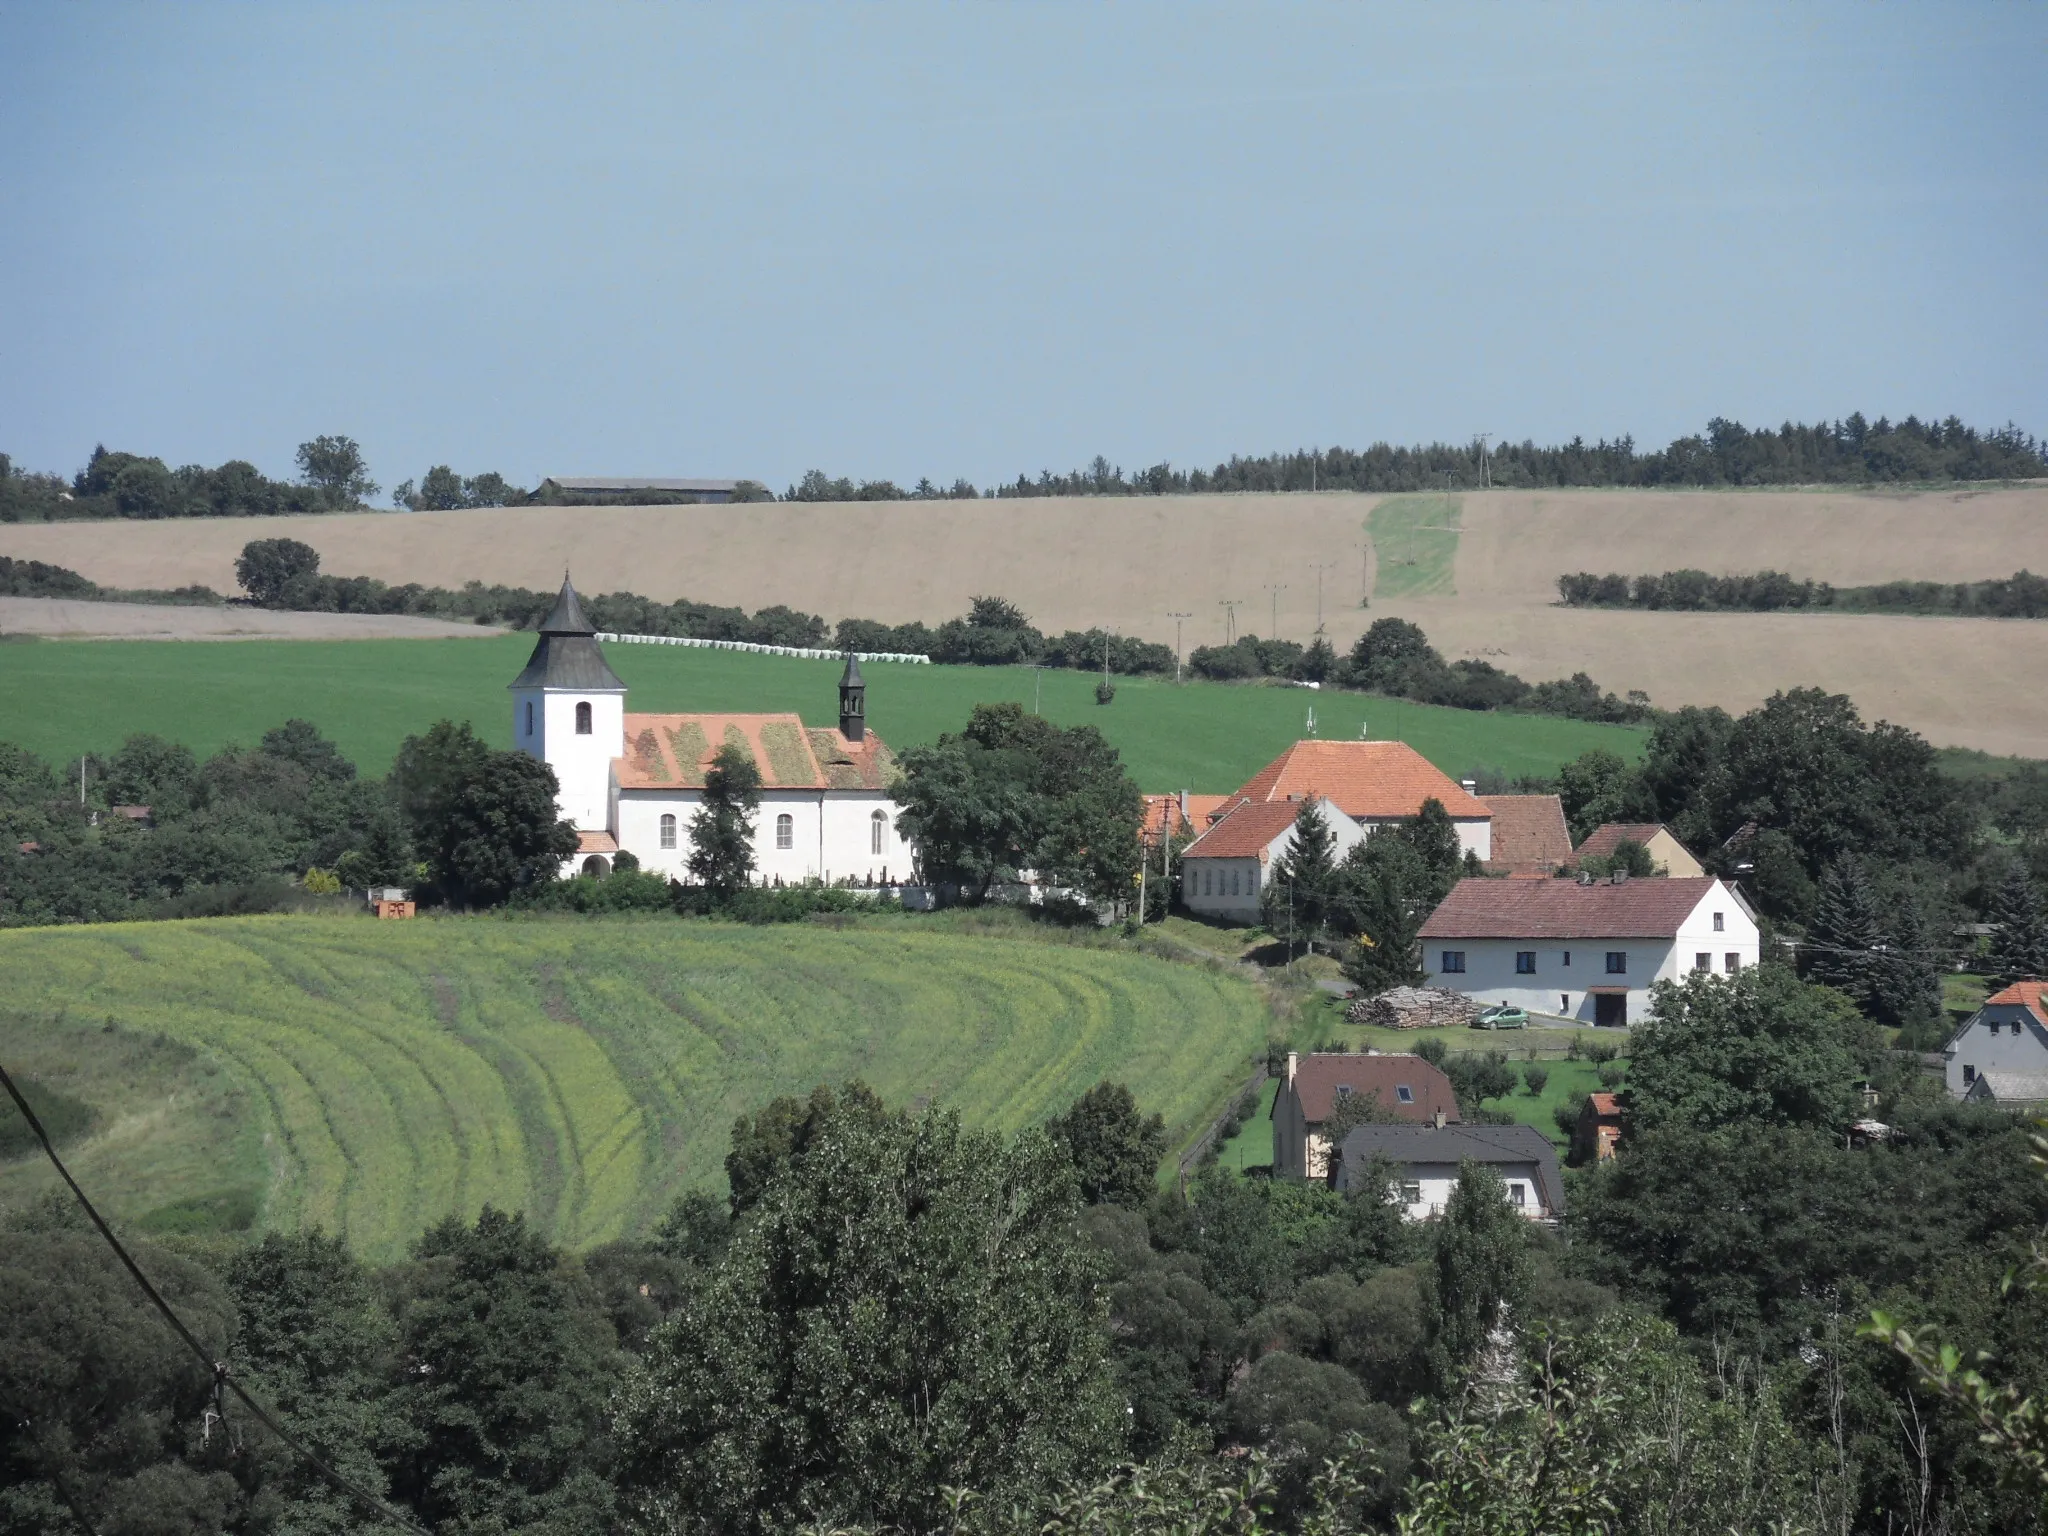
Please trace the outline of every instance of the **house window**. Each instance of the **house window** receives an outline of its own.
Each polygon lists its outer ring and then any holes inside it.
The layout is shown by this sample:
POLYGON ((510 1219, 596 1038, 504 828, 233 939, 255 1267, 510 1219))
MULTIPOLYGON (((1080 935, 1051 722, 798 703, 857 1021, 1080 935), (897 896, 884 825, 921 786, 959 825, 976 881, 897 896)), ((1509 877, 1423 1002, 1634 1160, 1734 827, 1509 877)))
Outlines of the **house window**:
POLYGON ((1246 891, 1248 895, 1256 895, 1258 891, 1259 871, 1254 867, 1247 871, 1246 891))
POLYGON ((1213 870, 1205 867, 1202 873, 1203 895, 1208 896, 1214 896, 1214 877, 1213 870))
POLYGON ((1335 1088, 1336 1097, 1340 1100, 1349 1098, 1353 1092, 1352 1086, 1348 1084, 1337 1084, 1335 1088))
POLYGON ((1707 952, 1698 952, 1695 957, 1695 964, 1694 968, 1696 972, 1711 972, 1712 966, 1712 955, 1707 952))
POLYGON ((1461 974, 1465 972, 1465 951, 1442 951, 1441 955, 1440 971, 1453 974, 1461 974))
POLYGON ((1229 894, 1235 896, 1239 894, 1240 873, 1236 868, 1232 868, 1229 873, 1229 894))
POLYGON ((885 850, 887 819, 885 812, 878 810, 871 814, 871 854, 881 855, 885 850))
POLYGON ((587 702, 579 702, 576 707, 575 718, 575 732, 579 735, 591 735, 593 730, 592 715, 592 706, 587 702))
POLYGON ((1515 969, 1517 974, 1530 975, 1536 974, 1536 953, 1532 951, 1525 951, 1516 953, 1515 969))
POLYGON ((1570 951, 1562 951, 1562 967, 1569 968, 1572 962, 1570 951))
POLYGON ((1724 914, 1718 911, 1712 914, 1712 927, 1715 932, 1725 931, 1724 914))
POLYGON ((1405 1181, 1400 1184, 1400 1196, 1403 1203, 1410 1205, 1420 1204, 1422 1197, 1422 1191, 1419 1181, 1405 1181))
POLYGON ((787 850, 793 848, 793 816, 787 812, 777 815, 775 826, 775 847, 780 850, 787 850))
POLYGON ((1727 952, 1724 956, 1724 969, 1727 974, 1737 974, 1741 968, 1741 958, 1738 952, 1727 952))
POLYGON ((1974 1066, 1965 1064, 1962 1069, 1963 1082, 1966 1086, 1974 1084, 1977 1074, 1974 1066))
POLYGON ((663 813, 659 820, 659 845, 662 849, 671 850, 677 847, 677 817, 672 813, 663 813))
POLYGON ((534 732, 534 703, 530 700, 525 703, 525 735, 532 736, 534 732))
POLYGON ((1396 1089, 1398 1102, 1405 1104, 1410 1104, 1414 1102, 1412 1089, 1411 1085, 1397 1085, 1396 1089))
POLYGON ((1507 1196, 1509 1202, 1519 1207, 1525 1204, 1526 1194, 1526 1186, 1518 1181, 1511 1181, 1506 1184, 1507 1196))
POLYGON ((1571 1012, 1571 1004, 1570 993, 1560 993, 1560 1013, 1569 1017, 1571 1012))
POLYGON ((1606 952, 1605 961, 1605 969, 1607 974, 1626 974, 1626 951, 1622 952, 1606 952))

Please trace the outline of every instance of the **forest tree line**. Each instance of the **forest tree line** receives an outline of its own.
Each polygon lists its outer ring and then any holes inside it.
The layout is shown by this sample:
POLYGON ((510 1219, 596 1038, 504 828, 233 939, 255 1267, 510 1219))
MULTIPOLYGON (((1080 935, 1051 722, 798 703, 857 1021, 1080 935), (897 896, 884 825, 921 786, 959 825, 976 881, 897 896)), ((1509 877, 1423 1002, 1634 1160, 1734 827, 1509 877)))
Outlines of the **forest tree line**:
MULTIPOLYGON (((1059 474, 1048 469, 984 489, 957 475, 944 485, 924 476, 907 489, 890 479, 855 479, 811 469, 778 498, 790 503, 1319 491, 1384 493, 1499 488, 1632 487, 1748 487, 1821 484, 1898 484, 2029 479, 2048 474, 2048 446, 2012 424, 1984 431, 1955 418, 1868 421, 1859 411, 1841 420, 1752 430, 1724 417, 1659 449, 1639 451, 1631 436, 1541 447, 1532 441, 1313 449, 1233 457, 1206 470, 1161 463, 1129 472, 1098 455, 1087 467, 1059 474)), ((89 464, 73 476, 24 471, 0 453, 0 522, 66 519, 310 514, 365 509, 379 490, 354 439, 329 434, 299 446, 297 482, 271 480, 246 461, 172 468, 159 458, 95 447, 89 464)), ((661 492, 571 496, 545 483, 527 490, 494 470, 465 475, 442 463, 394 488, 393 508, 416 511, 544 504, 578 505, 673 502, 661 492)), ((733 502, 778 500, 760 481, 743 479, 732 494, 733 502)))
POLYGON ((1769 570, 1750 574, 1715 575, 1691 568, 1650 575, 1571 573, 1556 579, 1564 606, 1683 611, 1769 612, 1793 610, 1999 618, 2048 618, 2048 580, 2023 569, 2009 577, 1957 583, 1905 580, 1841 588, 1769 570))

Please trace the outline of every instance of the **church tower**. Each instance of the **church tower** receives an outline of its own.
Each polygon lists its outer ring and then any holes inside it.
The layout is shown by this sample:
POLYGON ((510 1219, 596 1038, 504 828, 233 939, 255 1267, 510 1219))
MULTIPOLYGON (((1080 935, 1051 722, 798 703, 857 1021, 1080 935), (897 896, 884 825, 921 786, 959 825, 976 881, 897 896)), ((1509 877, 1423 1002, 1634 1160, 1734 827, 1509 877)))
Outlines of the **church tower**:
POLYGON ((839 730, 846 739, 853 742, 861 742, 865 736, 865 686, 859 667, 856 653, 848 650, 845 668, 839 684, 839 730))
POLYGON ((526 667, 509 686, 513 699, 513 740, 516 748, 547 763, 557 775, 560 812, 580 830, 602 831, 608 829, 611 763, 624 755, 623 709, 626 687, 608 665, 566 572, 559 596, 541 626, 538 642, 526 667))

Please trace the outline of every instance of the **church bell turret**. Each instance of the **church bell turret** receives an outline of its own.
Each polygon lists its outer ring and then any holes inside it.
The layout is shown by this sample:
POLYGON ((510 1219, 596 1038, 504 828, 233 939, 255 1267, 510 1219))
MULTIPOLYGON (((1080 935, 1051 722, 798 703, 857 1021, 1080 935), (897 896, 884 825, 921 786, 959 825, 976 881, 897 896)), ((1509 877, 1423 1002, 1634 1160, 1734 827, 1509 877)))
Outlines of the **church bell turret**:
POLYGON ((839 684, 839 730, 848 741, 859 742, 865 738, 865 685, 859 667, 856 653, 849 650, 846 657, 846 665, 839 684))

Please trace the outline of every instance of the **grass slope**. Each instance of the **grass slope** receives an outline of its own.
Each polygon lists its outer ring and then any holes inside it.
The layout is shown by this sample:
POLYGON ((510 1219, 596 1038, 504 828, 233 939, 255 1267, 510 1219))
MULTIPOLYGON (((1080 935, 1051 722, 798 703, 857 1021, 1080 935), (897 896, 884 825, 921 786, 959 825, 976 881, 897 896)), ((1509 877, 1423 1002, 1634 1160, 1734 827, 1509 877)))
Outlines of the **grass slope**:
POLYGON ((1366 522, 1375 555, 1374 597, 1448 596, 1456 592, 1454 577, 1459 546, 1462 502, 1457 496, 1435 494, 1389 496, 1374 505, 1366 522))
MULTIPOLYGON (((488 640, 215 643, 52 641, 7 645, 0 670, 0 735, 56 763, 111 749, 132 732, 149 731, 186 742, 204 756, 230 740, 248 744, 289 716, 305 716, 325 730, 366 772, 382 774, 403 738, 443 717, 472 720, 488 738, 509 747, 511 718, 505 687, 527 659, 531 636, 488 640)), ((1319 694, 1297 689, 1120 679, 1112 705, 1095 705, 1090 673, 875 663, 867 668, 870 723, 899 750, 959 728, 976 702, 1034 701, 1057 723, 1094 723, 1116 744, 1142 788, 1228 792, 1301 735, 1312 707, 1324 738, 1355 738, 1365 724, 1376 738, 1406 739, 1454 777, 1483 766, 1541 774, 1597 745, 1635 759, 1643 750, 1640 731, 1534 716, 1486 715, 1358 695, 1319 694)), ((812 726, 836 724, 838 663, 676 647, 611 645, 607 656, 631 690, 628 707, 643 711, 796 711, 812 726)))
MULTIPOLYGON (((1225 974, 1104 949, 932 931, 914 921, 753 929, 704 923, 256 918, 0 932, 0 1046, 11 1068, 91 1106, 96 1125, 68 1154, 83 1183, 121 1218, 151 1229, 325 1226, 370 1258, 389 1259, 441 1215, 493 1205, 526 1211, 555 1239, 581 1247, 649 1227, 681 1189, 721 1186, 731 1121, 775 1095, 860 1075, 893 1104, 950 1104, 972 1123, 1012 1130, 1056 1112, 1101 1077, 1119 1078, 1185 1142, 1213 1115, 1267 1037, 1267 1011, 1251 984, 1225 974)), ((31 1198, 54 1181, 38 1158, 0 1162, 0 1203, 31 1198)))

